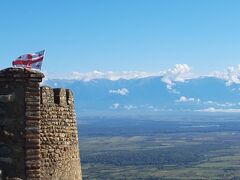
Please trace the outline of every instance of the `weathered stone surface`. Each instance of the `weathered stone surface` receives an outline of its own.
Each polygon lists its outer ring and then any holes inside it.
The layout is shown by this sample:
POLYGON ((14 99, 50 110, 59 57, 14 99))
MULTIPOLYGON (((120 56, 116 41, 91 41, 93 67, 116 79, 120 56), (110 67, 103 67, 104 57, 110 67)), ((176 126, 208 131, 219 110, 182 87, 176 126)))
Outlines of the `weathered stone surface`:
POLYGON ((24 110, 24 84, 16 82, 14 78, 14 71, 0 71, 2 79, 0 83, 0 113, 1 111, 0 120, 0 169, 2 170, 4 178, 9 177, 16 177, 24 179, 25 177, 25 171, 24 160, 25 156, 24 149, 24 123, 25 119, 24 110), (10 77, 11 81, 7 78, 10 77))
POLYGON ((39 84, 44 76, 43 74, 36 71, 19 68, 8 68, 0 71, 0 178, 8 179, 39 180, 82 180, 79 151, 77 129, 76 118, 73 95, 71 90, 59 89, 53 89, 49 87, 44 87, 40 88, 39 84))
POLYGON ((73 95, 70 90, 60 89, 52 89, 48 87, 42 87, 41 90, 42 97, 41 98, 41 149, 41 175, 44 179, 48 179, 77 180, 82 179, 79 151, 77 131, 76 130, 77 125, 76 122, 75 113, 70 114, 75 111, 73 104, 73 95), (44 100, 50 100, 52 103, 46 103, 48 102, 44 100), (76 129, 72 129, 73 126, 76 129), (72 106, 68 105, 71 104, 72 106), (54 102, 51 101, 54 100, 54 102))

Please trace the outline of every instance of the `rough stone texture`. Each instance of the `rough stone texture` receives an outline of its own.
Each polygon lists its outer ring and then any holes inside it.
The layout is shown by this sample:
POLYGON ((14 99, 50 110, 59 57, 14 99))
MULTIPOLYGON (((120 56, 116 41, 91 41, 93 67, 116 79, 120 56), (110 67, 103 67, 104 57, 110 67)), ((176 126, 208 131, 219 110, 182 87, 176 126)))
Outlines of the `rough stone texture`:
MULTIPOLYGON (((26 179, 31 176, 29 171, 33 170, 40 159, 35 159, 27 153, 25 153, 33 149, 40 149, 40 143, 32 142, 31 135, 40 134, 35 132, 38 127, 39 130, 40 120, 40 115, 35 115, 40 113, 40 108, 38 111, 34 111, 28 110, 29 106, 30 99, 36 96, 40 97, 39 96, 39 82, 42 82, 43 74, 28 70, 19 68, 10 68, 0 71, 0 168, 4 179, 26 179), (37 123, 33 125, 29 124, 28 123, 31 113, 37 113, 33 116, 37 123), (29 87, 33 87, 33 89, 28 89, 29 87)), ((38 107, 40 105, 39 101, 32 101, 38 103, 38 107)))
POLYGON ((76 116, 74 106, 74 99, 70 90, 58 89, 53 89, 46 87, 40 89, 39 84, 44 76, 43 74, 35 71, 19 68, 9 68, 4 70, 0 71, 0 166, 1 178, 5 179, 42 180, 68 179, 69 180, 82 179, 79 155, 79 151, 77 135, 76 116))
POLYGON ((77 180, 81 179, 81 173, 78 142, 77 127, 73 96, 71 90, 59 89, 53 89, 49 87, 41 87, 41 115, 42 119, 41 124, 40 142, 41 152, 41 170, 43 179, 70 180, 77 180))

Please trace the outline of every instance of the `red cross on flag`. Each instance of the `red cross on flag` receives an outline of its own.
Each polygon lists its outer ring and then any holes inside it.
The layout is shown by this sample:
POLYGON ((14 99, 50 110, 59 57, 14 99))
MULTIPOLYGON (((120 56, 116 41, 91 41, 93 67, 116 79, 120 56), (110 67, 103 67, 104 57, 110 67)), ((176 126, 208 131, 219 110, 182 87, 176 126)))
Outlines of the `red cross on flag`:
POLYGON ((13 67, 19 67, 28 68, 37 69, 41 70, 41 68, 44 57, 45 50, 44 50, 30 54, 25 54, 20 56, 15 60, 12 62, 13 67))

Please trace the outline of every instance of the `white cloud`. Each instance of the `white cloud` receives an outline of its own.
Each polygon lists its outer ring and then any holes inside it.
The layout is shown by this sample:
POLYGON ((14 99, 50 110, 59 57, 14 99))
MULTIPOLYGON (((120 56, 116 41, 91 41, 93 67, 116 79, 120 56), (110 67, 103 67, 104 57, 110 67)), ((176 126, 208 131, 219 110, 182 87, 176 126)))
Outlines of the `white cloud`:
POLYGON ((210 100, 204 103, 205 104, 211 104, 216 103, 210 100))
POLYGON ((230 102, 220 103, 212 101, 207 101, 202 103, 205 105, 209 105, 217 107, 231 107, 240 105, 239 103, 230 102))
POLYGON ((52 79, 68 79, 75 80, 90 81, 96 79, 107 79, 115 81, 115 80, 124 79, 128 80, 131 79, 136 79, 149 77, 156 76, 162 76, 162 81, 166 83, 168 88, 171 89, 172 85, 174 85, 174 82, 180 81, 183 82, 189 75, 191 70, 189 66, 186 64, 177 64, 172 68, 171 68, 165 71, 154 72, 134 71, 129 71, 115 72, 111 71, 103 72, 96 70, 89 72, 84 73, 82 72, 73 72, 69 74, 54 75, 50 75, 52 79))
POLYGON ((154 109, 154 106, 150 105, 146 106, 148 109, 154 109))
POLYGON ((134 109, 138 108, 137 107, 132 105, 125 105, 124 108, 125 109, 129 110, 134 109))
POLYGON ((128 95, 129 94, 129 90, 125 88, 120 88, 122 89, 113 90, 109 90, 109 93, 112 94, 118 94, 124 96, 128 95))
MULTIPOLYGON (((73 72, 69 74, 58 74, 53 75, 53 74, 50 75, 46 72, 43 73, 47 76, 44 80, 45 81, 48 79, 68 79, 75 80, 90 81, 96 79, 106 79, 114 81, 116 80, 123 79, 129 80, 130 79, 136 79, 150 77, 154 76, 158 76, 162 77, 162 81, 166 83, 167 88, 173 92, 174 93, 179 93, 172 88, 175 84, 175 82, 183 82, 187 79, 195 78, 199 76, 191 72, 191 67, 186 64, 177 64, 172 68, 167 69, 169 70, 155 72, 133 71, 129 71, 115 72, 111 71, 103 72, 95 70, 90 72, 82 73, 84 72, 73 72)), ((226 85, 229 86, 235 83, 240 84, 240 64, 236 67, 229 67, 224 71, 217 71, 209 73, 204 75, 204 74, 201 76, 210 77, 214 77, 226 80, 226 85)))
MULTIPOLYGON (((169 68, 168 70, 156 72, 133 71, 129 71, 115 72, 111 71, 103 72, 96 70, 89 72, 84 73, 82 72, 73 72, 69 74, 49 74, 45 71, 42 72, 45 74, 45 78, 42 80, 45 81, 49 79, 68 79, 75 80, 90 81, 96 79, 108 79, 113 81, 121 79, 127 79, 125 80, 143 78, 155 76, 160 76, 162 77, 162 81, 166 83, 168 89, 173 90, 172 88, 174 86, 175 82, 183 82, 187 79, 189 79, 199 77, 199 75, 193 74, 191 71, 191 67, 190 67, 186 64, 176 64, 173 68, 169 68)), ((227 80, 226 85, 229 86, 232 84, 237 83, 235 84, 240 84, 240 64, 236 67, 229 67, 225 70, 223 71, 219 71, 211 72, 201 76, 210 77, 215 77, 217 78, 227 80)), ((176 91, 175 92, 173 91, 173 93, 180 93, 176 91)))
POLYGON ((227 109, 217 108, 211 107, 209 108, 200 110, 196 110, 196 111, 203 112, 210 112, 215 113, 219 112, 226 113, 240 113, 240 109, 227 109))
POLYGON ((229 67, 227 70, 227 85, 229 86, 234 83, 235 83, 239 84, 240 82, 239 75, 240 77, 240 66, 239 64, 236 70, 234 67, 229 67))
POLYGON ((171 68, 164 72, 162 80, 164 82, 167 84, 167 88, 170 89, 172 89, 172 87, 174 84, 174 82, 183 82, 189 77, 191 70, 191 68, 186 64, 177 64, 173 67, 175 68, 171 68))
POLYGON ((176 102, 187 102, 188 100, 188 98, 184 96, 181 96, 178 101, 177 99, 176 102))
POLYGON ((216 77, 222 79, 227 80, 226 85, 229 86, 235 83, 238 84, 240 84, 240 65, 236 66, 238 67, 228 67, 225 71, 221 72, 217 71, 210 74, 210 76, 216 77))
POLYGON ((97 71, 96 70, 94 71, 85 73, 75 72, 74 72, 67 76, 67 78, 65 76, 65 79, 72 79, 78 80, 89 81, 95 79, 108 79, 113 81, 121 79, 125 79, 127 80, 132 79, 136 79, 148 77, 153 76, 160 76, 161 74, 161 72, 153 73, 155 72, 151 73, 138 71, 129 71, 117 72, 109 71, 105 72, 97 71))
POLYGON ((236 106, 238 104, 234 103, 227 102, 222 104, 220 103, 216 103, 217 106, 222 107, 229 107, 236 106))
POLYGON ((201 99, 190 98, 183 96, 182 96, 177 100, 175 101, 180 103, 181 102, 198 102, 199 104, 200 100, 201 99))
POLYGON ((207 100, 209 101, 204 101, 203 104, 206 105, 211 105, 214 106, 212 105, 217 106, 218 103, 211 100, 207 100))
POLYGON ((110 108, 111 109, 117 109, 121 106, 120 105, 119 103, 115 103, 111 105, 110 108))

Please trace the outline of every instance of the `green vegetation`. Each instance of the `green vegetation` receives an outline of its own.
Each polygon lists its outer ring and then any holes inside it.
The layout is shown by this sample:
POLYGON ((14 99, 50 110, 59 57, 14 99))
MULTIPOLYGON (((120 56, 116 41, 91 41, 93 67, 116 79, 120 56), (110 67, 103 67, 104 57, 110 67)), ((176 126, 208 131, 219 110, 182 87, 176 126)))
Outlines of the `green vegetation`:
MULTIPOLYGON (((144 136, 136 135, 125 135, 121 136, 120 132, 117 136, 115 130, 112 136, 106 131, 107 135, 93 136, 89 134, 86 136, 80 134, 81 157, 84 179, 112 179, 145 179, 149 180, 162 179, 233 179, 240 179, 240 132, 235 129, 231 131, 230 129, 225 131, 217 129, 214 125, 211 130, 203 131, 202 126, 198 126, 201 127, 200 131, 193 132, 188 129, 187 132, 175 132, 159 133, 152 133, 146 134, 143 128, 144 136)), ((229 126, 232 127, 231 122, 228 122, 229 126)), ((114 123, 111 123, 112 128, 114 123)), ((96 127, 95 134, 98 128, 96 127)))

